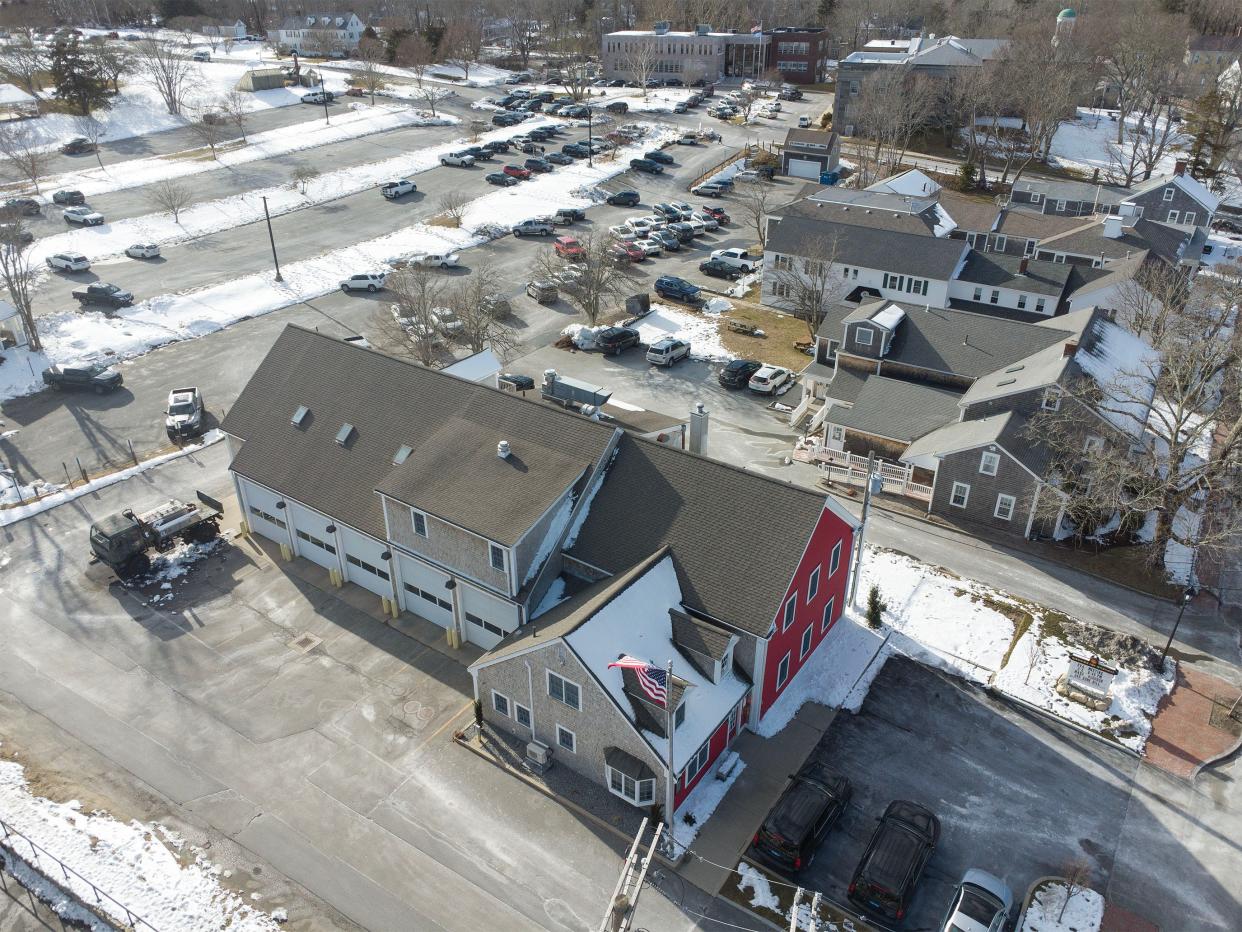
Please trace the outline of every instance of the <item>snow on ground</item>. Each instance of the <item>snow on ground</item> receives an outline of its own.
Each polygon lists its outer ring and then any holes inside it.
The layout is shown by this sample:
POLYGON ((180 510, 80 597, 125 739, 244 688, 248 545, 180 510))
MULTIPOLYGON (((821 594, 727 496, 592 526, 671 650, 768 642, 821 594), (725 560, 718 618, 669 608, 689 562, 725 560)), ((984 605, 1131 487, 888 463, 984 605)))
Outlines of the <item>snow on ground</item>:
MULTIPOLYGON (((103 142, 111 142, 183 127, 187 117, 169 114, 158 92, 148 83, 135 79, 123 84, 121 92, 113 97, 111 109, 95 111, 94 115, 104 126, 103 142)), ((247 70, 245 62, 200 63, 194 76, 194 89, 188 94, 186 113, 210 106, 235 89, 237 82, 247 70)), ((67 139, 84 134, 76 127, 78 118, 68 114, 46 114, 21 124, 33 130, 39 143, 57 147, 67 139)), ((241 94, 251 112, 298 104, 308 88, 292 87, 241 94)), ((344 76, 329 75, 326 80, 328 89, 341 94, 346 88, 344 76)))
POLYGON ((159 586, 159 591, 150 598, 150 602, 157 605, 175 599, 174 581, 185 577, 192 566, 215 552, 223 544, 223 539, 219 537, 208 541, 193 543, 181 542, 168 551, 155 557, 149 572, 141 578, 129 581, 130 586, 148 588, 159 586))
MULTIPOLYGON (((354 101, 348 110, 333 115, 330 125, 314 120, 249 135, 246 144, 239 148, 218 152, 216 159, 164 156, 127 160, 100 168, 92 158, 87 168, 43 179, 41 191, 50 192, 59 189, 81 190, 87 197, 235 166, 407 126, 450 125, 459 122, 455 116, 430 117, 430 113, 397 105, 379 105, 372 107, 354 101)), ((50 193, 37 199, 50 204, 50 193)))
MULTIPOLYGON (((70 489, 59 486, 48 486, 49 493, 36 501, 0 509, 0 527, 5 527, 132 477, 162 464, 196 452, 223 439, 224 434, 217 429, 207 432, 199 442, 142 462, 136 465, 94 479, 70 489)), ((0 500, 0 504, 8 504, 7 500, 0 500)))
POLYGON ((738 863, 737 871, 739 875, 738 888, 744 892, 750 889, 751 893, 750 906, 757 909, 762 908, 779 914, 782 912, 778 897, 772 892, 770 884, 767 878, 764 874, 745 862, 738 863))
MULTIPOLYGON (((1052 141, 1051 153, 1061 164, 1090 172, 1098 167, 1103 174, 1114 168, 1109 149, 1116 144, 1117 123, 1115 119, 1116 111, 1078 107, 1075 121, 1063 123, 1057 130, 1052 141)), ((1153 172, 1154 177, 1172 173, 1179 152, 1169 151, 1153 172)), ((1183 146, 1190 140, 1183 134, 1177 134, 1172 145, 1183 146)), ((1137 120, 1131 116, 1127 121, 1127 133, 1131 126, 1137 125, 1137 120)))
MULTIPOLYGON (((428 66, 421 80, 432 82, 452 84, 471 87, 489 87, 503 84, 513 72, 483 63, 471 63, 468 78, 459 65, 439 64, 428 66)), ((338 71, 351 72, 362 68, 365 64, 359 61, 347 59, 324 63, 315 66, 325 71, 338 71)), ((378 65, 377 69, 386 74, 414 82, 420 78, 410 69, 391 65, 378 65)))
POLYGON ((720 322, 719 315, 712 313, 696 313, 667 305, 652 303, 651 312, 632 325, 639 331, 641 342, 650 346, 665 337, 674 337, 687 340, 691 343, 691 358, 709 361, 729 361, 735 356, 725 348, 719 337, 720 322))
MULTIPOLYGON (((31 794, 20 764, 0 760, 0 811, 8 824, 161 932, 200 932, 205 929, 229 929, 233 932, 265 932, 279 928, 275 921, 220 885, 218 868, 166 827, 134 820, 124 824, 103 812, 83 813, 77 800, 61 803, 31 794)), ((91 887, 73 874, 66 880, 56 864, 31 849, 27 842, 14 838, 6 842, 31 865, 54 877, 87 902, 95 902, 91 887)), ((123 923, 126 916, 104 899, 104 909, 123 923)))
POLYGON ((700 830, 711 816, 746 766, 744 761, 740 760, 726 780, 715 779, 714 771, 703 776, 688 796, 678 808, 673 830, 674 841, 679 852, 691 847, 700 830), (687 822, 688 817, 694 820, 692 825, 687 822))
POLYGON ((1201 260, 1204 265, 1211 266, 1225 263, 1236 264, 1242 262, 1242 236, 1220 232, 1209 235, 1208 244, 1212 248, 1212 253, 1201 256, 1201 260))
POLYGON ((1103 920, 1105 901, 1100 894, 1088 888, 1082 888, 1066 902, 1069 889, 1063 881, 1053 881, 1044 886, 1034 894, 1022 917, 1021 932, 1098 932, 1103 920))
POLYGON ((19 885, 28 890, 40 901, 46 904, 65 923, 69 923, 72 928, 82 928, 94 932, 115 932, 114 927, 99 918, 66 893, 63 887, 53 882, 30 866, 19 855, 8 854, 5 859, 5 870, 14 877, 19 885))

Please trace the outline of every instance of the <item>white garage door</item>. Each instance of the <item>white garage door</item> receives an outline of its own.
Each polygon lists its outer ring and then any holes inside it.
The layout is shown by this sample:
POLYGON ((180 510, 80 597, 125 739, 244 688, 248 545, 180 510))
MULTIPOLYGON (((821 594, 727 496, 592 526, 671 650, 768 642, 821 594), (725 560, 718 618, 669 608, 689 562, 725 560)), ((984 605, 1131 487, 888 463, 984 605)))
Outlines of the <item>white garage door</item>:
POLYGON ((399 554, 403 606, 406 610, 446 628, 451 627, 453 622, 452 603, 452 593, 444 587, 449 577, 419 561, 399 554))
POLYGON ((381 556, 386 550, 384 545, 347 527, 338 526, 345 552, 346 576, 347 580, 363 587, 383 597, 391 598, 392 594, 388 565, 381 556))
POLYGON ((285 512, 276 506, 281 500, 280 496, 239 476, 238 481, 247 509, 246 519, 251 530, 279 544, 289 545, 289 538, 285 512))
POLYGON ((293 521, 295 549, 298 555, 328 569, 339 569, 336 542, 334 535, 325 531, 332 523, 329 517, 289 501, 286 512, 293 521))
POLYGON ((818 180, 822 169, 819 161, 795 158, 790 157, 789 162, 787 175, 794 177, 818 180))
POLYGON ((518 626, 518 608, 511 603, 487 594, 469 585, 460 585, 459 590, 467 640, 485 649, 490 649, 518 626))

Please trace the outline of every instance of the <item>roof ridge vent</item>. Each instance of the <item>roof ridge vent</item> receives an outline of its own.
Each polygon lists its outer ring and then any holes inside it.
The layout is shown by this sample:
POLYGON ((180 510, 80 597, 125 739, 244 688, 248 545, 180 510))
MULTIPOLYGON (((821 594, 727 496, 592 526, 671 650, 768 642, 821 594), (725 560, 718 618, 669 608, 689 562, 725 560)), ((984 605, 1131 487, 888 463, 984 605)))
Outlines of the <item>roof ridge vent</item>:
POLYGON ((401 465, 406 461, 413 451, 411 446, 402 444, 393 456, 393 465, 401 465))
POLYGON ((354 433, 354 427, 351 423, 347 422, 342 425, 335 437, 335 442, 342 447, 347 447, 354 433))
POLYGON ((292 426, 298 427, 302 426, 306 418, 310 414, 310 409, 304 405, 299 405, 292 416, 291 421, 292 426))
POLYGON ((511 448, 509 442, 506 440, 500 440, 497 445, 497 456, 502 459, 508 459, 511 454, 511 448))

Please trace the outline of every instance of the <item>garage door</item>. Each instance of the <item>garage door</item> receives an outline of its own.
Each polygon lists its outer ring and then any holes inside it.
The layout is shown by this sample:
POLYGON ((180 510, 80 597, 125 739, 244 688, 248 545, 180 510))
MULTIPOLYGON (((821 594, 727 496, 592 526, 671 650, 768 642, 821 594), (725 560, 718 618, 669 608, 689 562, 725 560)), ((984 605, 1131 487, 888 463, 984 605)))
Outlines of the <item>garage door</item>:
POLYGON ((278 544, 289 545, 289 538, 284 511, 276 506, 282 500, 278 495, 239 476, 238 481, 246 507, 246 519, 251 530, 278 544))
POLYGON ((444 587, 449 577, 419 561, 399 554, 403 606, 406 610, 446 628, 453 625, 452 593, 444 587))
POLYGON ((332 524, 331 520, 322 514, 289 501, 286 511, 293 523, 295 549, 297 554, 325 568, 332 570, 339 568, 335 535, 327 532, 326 528, 332 524))
POLYGON ((461 585, 459 590, 467 640, 484 649, 491 649, 518 626, 518 609, 514 604, 487 594, 469 585, 461 585))
POLYGON ((383 597, 392 597, 392 591, 387 562, 381 558, 386 548, 379 542, 348 528, 340 527, 341 540, 344 547, 346 579, 383 597))
POLYGON ((788 175, 793 177, 818 180, 822 169, 821 163, 817 160, 790 158, 788 164, 788 175))

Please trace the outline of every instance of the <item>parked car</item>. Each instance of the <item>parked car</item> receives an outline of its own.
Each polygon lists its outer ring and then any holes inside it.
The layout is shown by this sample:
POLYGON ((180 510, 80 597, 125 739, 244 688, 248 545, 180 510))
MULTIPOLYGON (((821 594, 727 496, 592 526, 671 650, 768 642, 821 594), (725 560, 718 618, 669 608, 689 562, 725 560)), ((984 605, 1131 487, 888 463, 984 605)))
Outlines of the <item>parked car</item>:
POLYGON ((557 165, 563 165, 572 164, 574 159, 562 152, 554 152, 545 153, 543 159, 550 163, 557 165))
POLYGON ((736 247, 716 250, 711 253, 711 258, 719 260, 738 269, 743 272, 753 272, 761 262, 761 257, 752 255, 744 249, 736 247))
POLYGON ((627 260, 631 263, 636 263, 644 261, 647 257, 646 251, 637 245, 637 239, 628 241, 618 241, 617 248, 624 252, 627 260))
POLYGON ((753 374, 748 382, 748 388, 757 393, 775 395, 780 388, 792 379, 792 371, 784 367, 765 364, 753 374))
POLYGON ((605 105, 605 108, 608 112, 616 114, 623 114, 628 112, 628 103, 624 101, 612 101, 605 105))
POLYGON ((522 221, 512 228, 513 234, 517 237, 536 235, 541 236, 550 236, 555 232, 553 222, 546 218, 531 218, 522 221))
POLYGON ((554 167, 551 163, 542 158, 529 158, 524 161, 523 167, 530 172, 541 173, 545 173, 553 171, 554 167))
MULTIPOLYGON (((791 780, 752 839, 752 850, 758 859, 787 872, 798 872, 810 864, 823 840, 844 811, 852 795, 852 787, 848 779, 835 773, 821 762, 812 760, 806 763, 791 780)), ((720 374, 721 385, 734 386, 725 382, 724 372, 737 363, 743 363, 734 372, 744 371, 749 360, 735 360, 720 374)))
POLYGON ((650 346, 646 355, 647 361, 655 365, 670 366, 683 359, 689 358, 691 346, 688 341, 673 337, 665 337, 650 346))
POLYGON ((630 167, 637 171, 650 174, 663 174, 663 167, 659 164, 646 158, 636 158, 630 160, 630 167))
POLYGON ((82 206, 86 203, 84 194, 78 190, 60 190, 53 193, 52 200, 55 205, 74 206, 82 206))
POLYGON ((855 870, 847 891, 849 901, 864 911, 878 915, 892 921, 902 921, 925 867, 936 847, 939 835, 939 821, 931 811, 919 804, 903 800, 896 800, 889 804, 855 870))
POLYGON ((553 282, 538 280, 528 282, 525 289, 526 294, 542 304, 555 303, 559 297, 558 289, 553 282))
POLYGON ((695 233, 693 227, 686 223, 679 221, 668 225, 668 231, 678 237, 679 241, 684 244, 692 242, 695 237, 695 233))
POLYGON ((670 165, 674 164, 674 160, 672 156, 661 150, 653 150, 645 153, 644 158, 654 162, 666 165, 670 165))
POLYGON ((695 236, 703 236, 707 231, 706 224, 699 220, 693 217, 682 221, 693 229, 695 236))
POLYGON ((503 167, 502 172, 506 175, 521 180, 526 180, 530 178, 532 174, 529 169, 513 164, 508 164, 503 167))
POLYGON ((399 198, 417 191, 416 184, 408 179, 401 179, 401 180, 389 182, 381 186, 380 190, 383 197, 390 200, 399 198))
POLYGON ((76 137, 69 140, 61 146, 60 150, 63 154, 74 155, 94 152, 97 146, 88 139, 84 137, 76 137))
POLYGON ((334 93, 330 91, 319 90, 306 94, 301 97, 301 103, 308 104, 322 105, 326 103, 334 101, 335 97, 334 93))
POLYGON ((509 316, 512 312, 511 302, 506 295, 499 293, 493 293, 484 296, 480 303, 482 308, 486 311, 491 318, 499 320, 509 316))
POLYGON ((440 157, 440 165, 449 166, 470 167, 474 165, 476 160, 474 156, 466 152, 456 152, 446 154, 440 157))
POLYGON ((159 245, 154 244, 134 244, 126 248, 125 253, 128 257, 142 259, 159 258, 161 254, 159 245))
POLYGON ((431 308, 430 316, 439 331, 450 336, 461 333, 464 328, 463 322, 451 308, 440 306, 431 308))
POLYGON ((646 237, 634 240, 634 246, 643 251, 645 257, 657 257, 661 255, 663 250, 662 244, 650 235, 646 237))
POLYGON ((789 101, 794 101, 802 99, 804 95, 802 91, 795 89, 784 89, 778 93, 778 99, 789 101))
POLYGON ((461 151, 470 155, 477 161, 490 161, 495 159, 495 155, 489 150, 478 147, 471 147, 461 151))
POLYGON ((517 116, 507 112, 499 112, 494 114, 491 120, 492 124, 498 127, 507 127, 515 125, 521 121, 517 116))
POLYGON ((586 252, 580 241, 577 238, 569 236, 561 236, 556 239, 554 243, 554 250, 557 255, 564 259, 573 260, 585 257, 586 252))
POLYGON ((201 435, 205 427, 205 408, 201 393, 197 387, 176 388, 169 392, 165 416, 165 426, 168 436, 173 440, 201 435))
POLYGON ((602 352, 608 355, 617 355, 626 349, 640 345, 640 333, 634 328, 614 326, 605 329, 596 334, 595 339, 596 347, 602 352))
POLYGON ((680 251, 681 246, 681 242, 677 235, 666 230, 655 230, 650 233, 648 238, 657 242, 661 245, 662 249, 669 251, 680 251))
POLYGON ((607 199, 607 204, 615 206, 635 206, 639 204, 640 198, 637 191, 627 189, 612 193, 607 199))
POLYGON ((747 387, 751 377, 764 365, 756 360, 738 358, 730 361, 727 365, 722 368, 718 374, 718 381, 721 386, 728 388, 740 388, 747 387))
POLYGON ((688 101, 676 103, 673 108, 673 112, 677 114, 683 114, 688 112, 689 106, 688 101))
POLYGON ((68 222, 85 226, 101 225, 106 220, 102 214, 85 206, 77 206, 64 209, 62 213, 63 218, 68 222))
POLYGON ((342 291, 347 292, 358 290, 374 293, 384 288, 386 276, 382 273, 363 273, 353 275, 340 282, 339 286, 342 291))
POLYGON ((953 895, 940 928, 940 932, 1002 932, 1006 927, 1014 906, 1014 895, 1009 886, 1001 879, 981 869, 971 869, 966 872, 953 895))
POLYGON ((669 206, 678 211, 682 220, 688 220, 695 211, 690 204, 682 201, 671 201, 669 206))
POLYGON ((42 382, 54 390, 89 390, 100 395, 117 390, 124 384, 121 372, 111 366, 94 362, 75 362, 64 366, 54 365, 42 370, 42 382))
POLYGON ((703 225, 708 232, 716 231, 719 227, 719 223, 716 218, 704 212, 694 212, 687 222, 703 225))
POLYGON ((45 262, 50 269, 69 272, 77 272, 90 270, 91 264, 85 255, 72 253, 58 253, 48 257, 45 262))
POLYGON ((722 197, 726 191, 725 187, 717 183, 709 182, 705 182, 691 189, 693 194, 704 197, 722 197))
POLYGON ((458 267, 460 258, 458 254, 446 253, 448 254, 416 254, 410 258, 409 263, 415 266, 426 268, 436 268, 443 269, 458 267))
POLYGON ((34 236, 33 232, 15 223, 0 223, 0 243, 7 244, 17 243, 28 244, 34 242, 34 236))
POLYGON ((704 205, 700 207, 700 211, 716 220, 719 225, 726 225, 731 221, 728 215, 722 208, 714 206, 704 205))
POLYGON ((3 208, 5 213, 14 214, 18 214, 26 216, 35 216, 41 214, 41 206, 38 201, 31 198, 14 198, 6 201, 3 208))
POLYGON ((639 237, 629 226, 623 224, 614 226, 608 228, 609 235, 615 240, 622 242, 632 242, 639 237))
POLYGON ((807 115, 800 115, 798 118, 798 128, 810 128, 811 124, 810 117, 807 115))
POLYGON ((685 133, 676 140, 677 144, 682 145, 696 145, 698 142, 698 138, 696 134, 692 133, 685 133))
POLYGON ((94 304, 100 304, 115 308, 125 307, 133 304, 134 296, 130 292, 122 290, 116 285, 101 282, 97 282, 88 285, 85 289, 72 292, 72 296, 83 305, 94 304))
POLYGON ((709 259, 699 264, 699 271, 710 277, 731 280, 735 280, 741 276, 741 271, 735 267, 717 259, 709 259))
POLYGON ((576 159, 586 158, 591 154, 587 147, 576 143, 568 143, 562 146, 562 152, 567 155, 571 156, 576 159))
POLYGON ((191 56, 193 61, 198 62, 209 62, 212 60, 209 52, 205 50, 196 50, 191 56))
POLYGON ((571 224, 575 222, 584 221, 586 218, 585 210, 581 208, 559 208, 556 212, 553 218, 554 223, 562 225, 571 224))
POLYGON ((494 153, 507 153, 511 147, 510 143, 502 140, 494 140, 482 144, 481 148, 494 153))
POLYGON ((518 179, 506 174, 502 172, 494 172, 486 175, 485 180, 487 183, 498 186, 512 186, 520 183, 518 179))
POLYGON ((653 286, 656 293, 661 297, 667 298, 693 305, 701 304, 703 300, 700 288, 684 279, 674 276, 665 275, 657 278, 653 286))
POLYGON ((644 236, 658 228, 652 217, 633 217, 626 220, 626 225, 639 236, 644 236))

